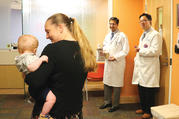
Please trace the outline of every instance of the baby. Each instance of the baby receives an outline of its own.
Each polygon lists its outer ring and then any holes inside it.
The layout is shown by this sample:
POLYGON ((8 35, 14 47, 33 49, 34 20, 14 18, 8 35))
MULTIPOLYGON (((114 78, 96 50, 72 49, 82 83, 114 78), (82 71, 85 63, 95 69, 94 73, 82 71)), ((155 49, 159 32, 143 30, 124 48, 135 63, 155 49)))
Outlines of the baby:
MULTIPOLYGON (((48 57, 44 55, 40 57, 36 56, 36 51, 38 46, 38 42, 37 38, 31 35, 23 35, 19 37, 18 42, 18 51, 20 55, 16 57, 15 58, 16 65, 19 71, 26 75, 31 72, 33 72, 37 70, 43 62, 47 62, 48 64, 48 57)), ((52 108, 56 101, 56 97, 52 92, 52 91, 47 88, 48 89, 44 89, 44 91, 38 96, 43 98, 41 99, 46 101, 45 102, 43 106, 42 111, 39 119, 45 118, 44 119, 48 118, 49 119, 54 119, 48 115, 48 114, 52 108)))

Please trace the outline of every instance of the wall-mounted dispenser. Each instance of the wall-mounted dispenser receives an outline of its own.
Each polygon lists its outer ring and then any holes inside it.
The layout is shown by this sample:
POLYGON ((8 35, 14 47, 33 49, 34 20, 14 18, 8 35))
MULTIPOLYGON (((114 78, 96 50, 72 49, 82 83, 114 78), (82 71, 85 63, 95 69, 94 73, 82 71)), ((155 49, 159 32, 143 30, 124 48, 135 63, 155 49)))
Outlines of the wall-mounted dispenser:
POLYGON ((178 48, 176 44, 175 46, 175 53, 179 54, 179 46, 178 48))
POLYGON ((177 41, 175 47, 175 53, 179 54, 179 32, 178 34, 177 41))

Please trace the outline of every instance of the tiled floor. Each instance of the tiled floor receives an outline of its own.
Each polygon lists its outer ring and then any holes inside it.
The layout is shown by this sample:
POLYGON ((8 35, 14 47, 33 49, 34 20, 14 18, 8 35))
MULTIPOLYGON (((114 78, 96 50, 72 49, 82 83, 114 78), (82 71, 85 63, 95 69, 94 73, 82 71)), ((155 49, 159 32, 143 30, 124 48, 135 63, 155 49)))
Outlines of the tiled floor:
MULTIPOLYGON (((135 111, 138 107, 138 104, 120 104, 120 109, 115 112, 111 113, 108 112, 108 109, 100 110, 99 107, 103 102, 103 97, 102 93, 94 92, 90 92, 89 95, 89 101, 86 101, 84 98, 84 102, 83 113, 84 119, 140 119, 141 115, 137 115, 136 116, 135 111)), ((30 115, 32 110, 33 104, 30 104, 25 101, 24 100, 24 96, 22 95, 0 95, 0 119, 30 119, 30 115)))

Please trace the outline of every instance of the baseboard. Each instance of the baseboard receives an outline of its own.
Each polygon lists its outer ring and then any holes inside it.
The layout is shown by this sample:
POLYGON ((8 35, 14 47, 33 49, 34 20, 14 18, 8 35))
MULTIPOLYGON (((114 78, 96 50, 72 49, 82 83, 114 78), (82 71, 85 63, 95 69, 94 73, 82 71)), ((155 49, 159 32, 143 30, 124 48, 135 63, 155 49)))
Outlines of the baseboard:
POLYGON ((120 99, 120 104, 131 103, 139 103, 139 97, 137 96, 121 96, 120 99))
POLYGON ((0 94, 24 94, 24 89, 19 88, 21 89, 9 89, 3 88, 1 89, 0 90, 0 94))
MULTIPOLYGON (((95 81, 97 82, 93 81, 87 81, 89 82, 85 82, 84 91, 87 89, 89 91, 104 91, 104 85, 102 81, 95 81)), ((130 103, 139 103, 139 97, 137 96, 121 96, 120 98, 120 102, 121 104, 130 103)))

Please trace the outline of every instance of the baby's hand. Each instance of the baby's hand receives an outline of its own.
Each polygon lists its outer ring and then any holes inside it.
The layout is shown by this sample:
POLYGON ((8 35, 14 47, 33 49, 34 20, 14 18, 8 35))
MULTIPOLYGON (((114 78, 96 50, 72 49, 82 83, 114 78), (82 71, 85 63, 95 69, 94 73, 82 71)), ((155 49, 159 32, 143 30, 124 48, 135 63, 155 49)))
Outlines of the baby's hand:
POLYGON ((41 58, 42 62, 47 62, 48 64, 48 57, 45 55, 43 55, 39 58, 41 58))

